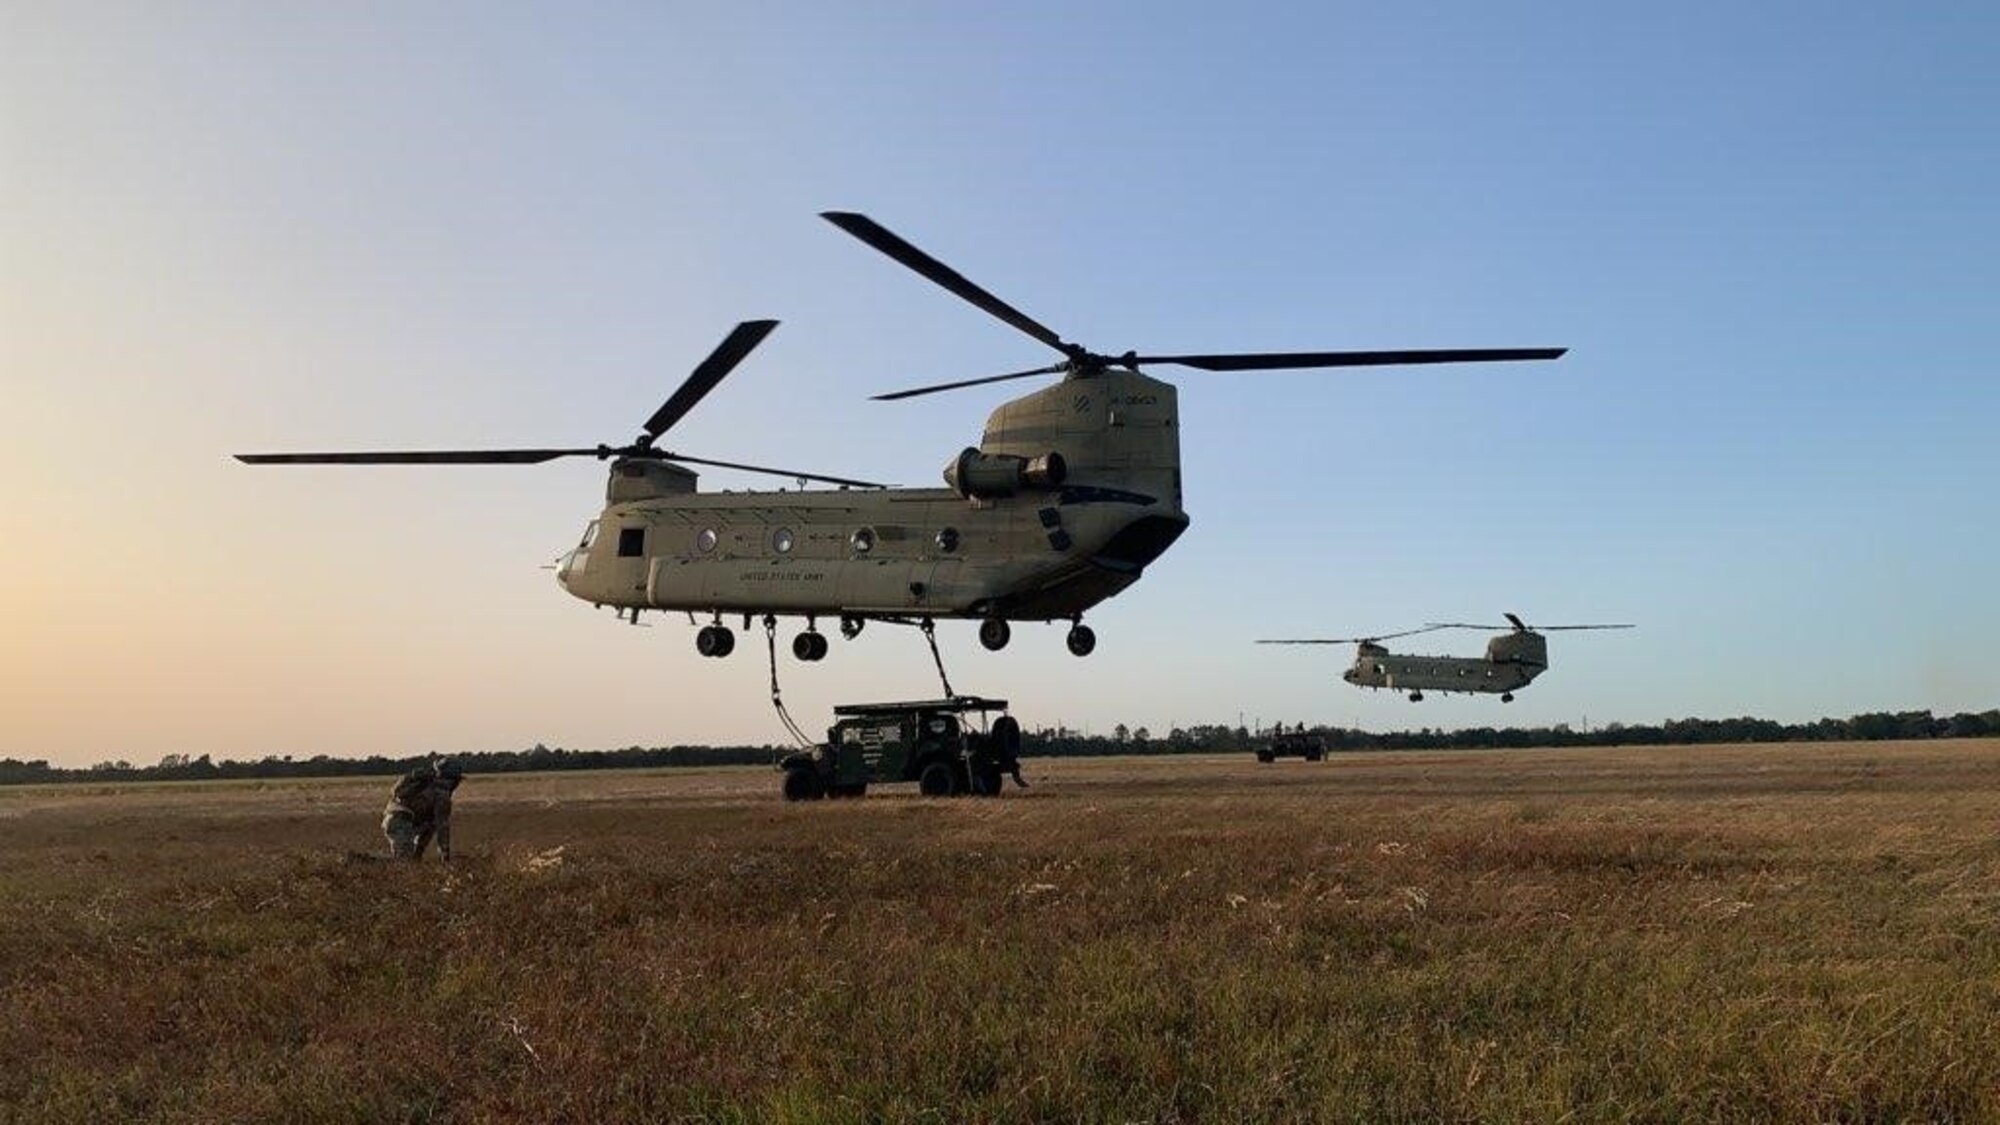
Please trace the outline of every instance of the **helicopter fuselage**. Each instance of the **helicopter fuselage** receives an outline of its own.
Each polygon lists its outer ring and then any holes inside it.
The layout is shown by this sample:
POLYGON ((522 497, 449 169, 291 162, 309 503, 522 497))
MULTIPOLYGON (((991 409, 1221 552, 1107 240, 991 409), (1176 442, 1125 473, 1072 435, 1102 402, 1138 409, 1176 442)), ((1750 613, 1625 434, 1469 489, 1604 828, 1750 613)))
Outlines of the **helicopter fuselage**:
POLYGON ((1354 663, 1343 674, 1343 679, 1354 686, 1410 692, 1415 700, 1425 691, 1502 694, 1506 696, 1526 686, 1548 668, 1546 639, 1534 632, 1518 632, 1491 638, 1484 658, 1396 654, 1372 642, 1359 645, 1354 663))
POLYGON ((946 469, 947 488, 833 489, 701 492, 693 471, 656 461, 614 461, 605 506, 581 544, 562 559, 556 576, 568 593, 595 604, 640 610, 914 619, 968 617, 1010 620, 1072 619, 1133 583, 1189 524, 1181 503, 1176 394, 1172 385, 1133 372, 1109 370, 1071 378, 1003 404, 990 416, 979 446, 962 452, 946 469))

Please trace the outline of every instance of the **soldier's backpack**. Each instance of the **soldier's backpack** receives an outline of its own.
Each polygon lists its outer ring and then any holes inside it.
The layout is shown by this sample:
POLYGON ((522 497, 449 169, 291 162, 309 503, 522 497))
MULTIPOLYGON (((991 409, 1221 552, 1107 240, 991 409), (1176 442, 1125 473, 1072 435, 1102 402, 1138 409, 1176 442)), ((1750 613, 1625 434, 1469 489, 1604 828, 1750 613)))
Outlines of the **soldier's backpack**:
POLYGON ((430 771, 422 767, 411 771, 397 782, 392 793, 392 801, 413 810, 421 800, 431 780, 430 771))

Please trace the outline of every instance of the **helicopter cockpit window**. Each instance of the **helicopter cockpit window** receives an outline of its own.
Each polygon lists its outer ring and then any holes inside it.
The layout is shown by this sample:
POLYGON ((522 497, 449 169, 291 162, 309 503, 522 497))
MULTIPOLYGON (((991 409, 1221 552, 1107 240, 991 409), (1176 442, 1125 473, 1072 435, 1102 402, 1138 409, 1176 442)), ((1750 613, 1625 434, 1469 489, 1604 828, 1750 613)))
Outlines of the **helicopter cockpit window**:
POLYGON ((712 552, 718 541, 717 532, 712 528, 703 528, 698 533, 695 540, 698 550, 704 553, 712 552))
POLYGON ((775 551, 780 554, 787 554, 792 550, 795 544, 795 537, 793 531, 787 528, 780 528, 775 531, 772 538, 772 545, 775 551))
POLYGON ((1379 675, 1386 674, 1386 669, 1384 665, 1378 662, 1374 667, 1375 673, 1379 675))
POLYGON ((618 556, 623 557, 639 557, 644 555, 644 541, 645 529, 641 527, 627 527, 619 529, 618 556))
POLYGON ((960 544, 960 533, 956 528, 948 526, 940 530, 936 536, 936 544, 940 552, 948 554, 955 553, 960 544))
POLYGON ((588 523, 577 548, 588 551, 596 539, 600 525, 599 521, 593 520, 588 523))
POLYGON ((873 529, 864 527, 856 530, 852 535, 850 541, 852 549, 858 554, 866 554, 871 551, 875 543, 875 533, 873 529))

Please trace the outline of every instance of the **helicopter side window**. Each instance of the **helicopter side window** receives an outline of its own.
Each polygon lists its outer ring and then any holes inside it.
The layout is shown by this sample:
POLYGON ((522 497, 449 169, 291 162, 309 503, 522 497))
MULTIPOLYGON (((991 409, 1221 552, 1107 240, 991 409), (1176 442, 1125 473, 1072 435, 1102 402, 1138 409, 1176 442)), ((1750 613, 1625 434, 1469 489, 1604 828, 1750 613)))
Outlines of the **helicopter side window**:
POLYGON ((592 520, 587 525, 578 545, 578 549, 587 550, 591 547, 597 536, 600 525, 599 521, 592 520))
POLYGON ((866 554, 871 551, 875 543, 875 532, 870 528, 863 527, 857 530, 851 536, 851 547, 856 554, 866 554))
POLYGON ((618 553, 619 557, 643 557, 645 529, 641 527, 626 527, 619 530, 618 553))
POLYGON ((1386 668, 1381 662, 1374 665, 1374 670, 1376 674, 1381 675, 1386 674, 1386 668))

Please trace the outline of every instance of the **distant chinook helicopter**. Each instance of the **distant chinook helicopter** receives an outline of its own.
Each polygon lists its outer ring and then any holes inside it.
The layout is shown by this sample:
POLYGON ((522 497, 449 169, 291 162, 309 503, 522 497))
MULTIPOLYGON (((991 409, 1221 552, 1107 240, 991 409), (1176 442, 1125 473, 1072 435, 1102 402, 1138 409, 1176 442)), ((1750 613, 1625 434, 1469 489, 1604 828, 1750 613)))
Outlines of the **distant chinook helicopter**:
POLYGON ((1504 613, 1509 625, 1500 626, 1460 623, 1430 623, 1422 628, 1369 637, 1329 639, 1259 639, 1258 644, 1357 644, 1355 663, 1342 674, 1345 681, 1361 687, 1407 691, 1412 702, 1421 702, 1424 691, 1500 694, 1502 703, 1512 702, 1513 692, 1524 688, 1549 667, 1545 631, 1572 630, 1628 629, 1632 624, 1590 624, 1529 627, 1514 613, 1504 613), (1497 631, 1503 634, 1489 640, 1484 658, 1395 654, 1382 645, 1383 641, 1448 629, 1497 631))
POLYGON ((1555 359, 1567 349, 1547 348, 1110 356, 1070 343, 865 216, 827 211, 822 217, 875 249, 1064 356, 1052 365, 875 396, 887 400, 1032 376, 1059 375, 1062 381, 1001 405, 989 417, 980 444, 953 455, 944 468, 945 488, 894 488, 859 480, 699 458, 657 448, 656 442, 724 378, 777 324, 768 320, 742 322, 625 445, 582 448, 249 454, 237 458, 251 464, 535 464, 568 456, 610 461, 605 507, 557 566, 556 578, 571 595, 636 619, 645 610, 708 616, 695 638, 703 656, 726 657, 736 644, 725 617, 763 615, 770 630, 778 614, 805 618, 792 650, 804 662, 821 660, 829 648, 818 621, 835 618, 850 639, 871 619, 931 626, 936 618, 977 619, 983 647, 998 651, 1011 639, 1010 622, 1068 620, 1068 650, 1081 657, 1096 647, 1082 614, 1133 583, 1184 532, 1175 388, 1139 373, 1141 366, 1169 364, 1211 371, 1232 371, 1555 359), (687 465, 705 465, 796 478, 799 490, 702 492, 687 465), (841 487, 806 491, 807 480, 841 487))

